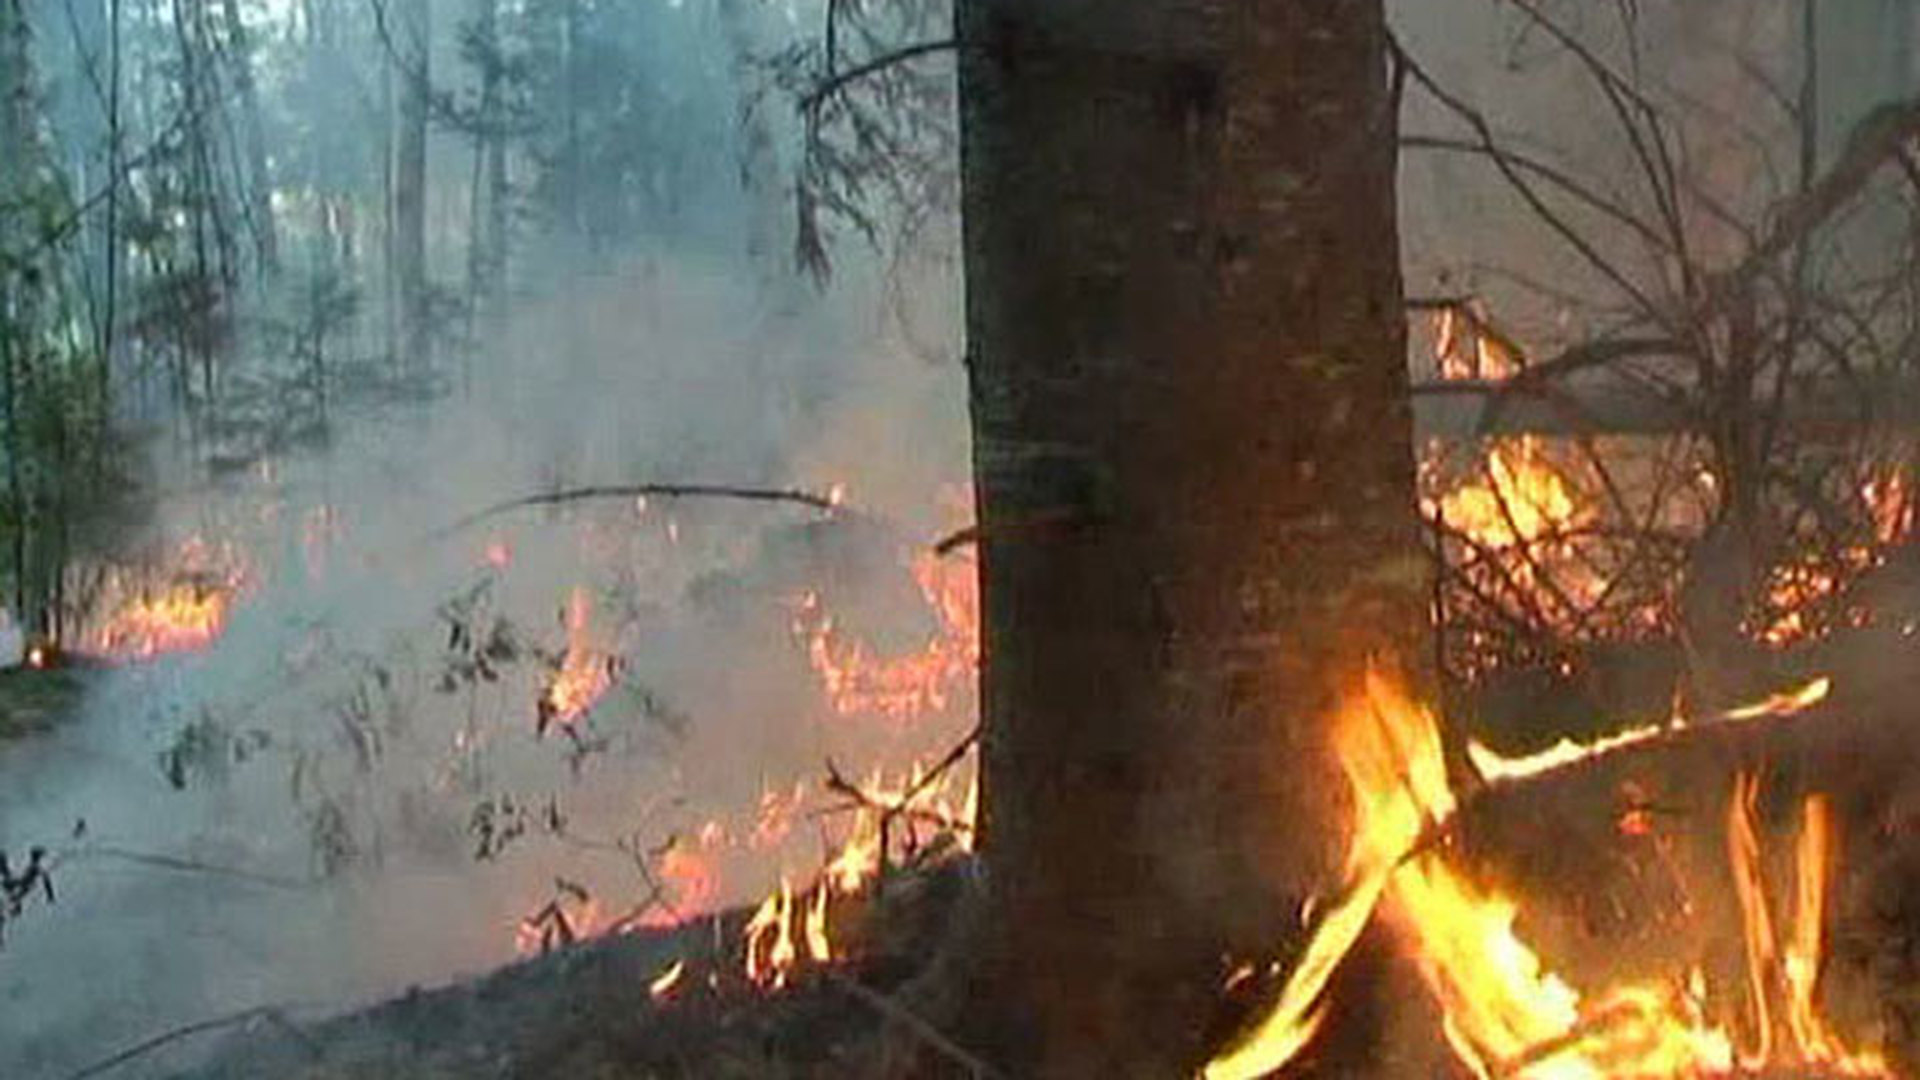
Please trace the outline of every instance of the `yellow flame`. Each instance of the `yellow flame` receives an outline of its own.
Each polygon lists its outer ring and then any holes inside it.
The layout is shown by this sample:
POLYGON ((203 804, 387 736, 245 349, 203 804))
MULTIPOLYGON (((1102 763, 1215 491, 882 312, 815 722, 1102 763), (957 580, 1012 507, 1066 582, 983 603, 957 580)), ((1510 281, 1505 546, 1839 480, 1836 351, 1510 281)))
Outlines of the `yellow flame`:
MULTIPOLYGON (((1257 1077, 1280 1070, 1306 1046, 1321 1023, 1327 981, 1378 908, 1404 941, 1444 1016, 1444 1034, 1458 1057, 1476 1076, 1544 1080, 1709 1076, 1728 1073, 1734 1065, 1732 1039, 1704 1016, 1705 983, 1696 972, 1684 982, 1626 983, 1587 999, 1543 963, 1516 931, 1519 902, 1474 880, 1448 860, 1446 849, 1421 845, 1421 837, 1453 816, 1457 803, 1447 781, 1437 722, 1390 678, 1373 671, 1333 718, 1332 744, 1355 798, 1345 892, 1323 910, 1308 946, 1273 1008, 1252 1032, 1223 1051, 1203 1071, 1208 1080, 1257 1077)), ((1748 922, 1749 955, 1761 971, 1775 954, 1771 926, 1753 913, 1766 910, 1750 786, 1740 786, 1729 816, 1729 849, 1748 922)), ((1807 1035, 1797 1038, 1782 1063, 1828 1065, 1850 1075, 1885 1075, 1877 1056, 1842 1052, 1814 1010, 1811 975, 1787 976, 1787 998, 1807 1035)), ((1792 948, 1805 957, 1788 965, 1810 972, 1818 969, 1818 929, 1824 886, 1804 879, 1825 874, 1830 831, 1812 809, 1801 838, 1801 919, 1792 948)), ((1826 694, 1818 682, 1762 703, 1766 714, 1805 707, 1826 694)), ((1761 713, 1735 709, 1734 719, 1761 713)))
POLYGON ((1485 480, 1468 483, 1442 496, 1439 505, 1442 520, 1483 547, 1497 550, 1539 540, 1578 522, 1584 514, 1576 494, 1562 473, 1548 461, 1537 438, 1527 436, 1495 443, 1485 458, 1485 480))
POLYGON ((656 1001, 664 1000, 673 994, 683 978, 686 968, 686 963, 684 959, 675 962, 649 982, 649 995, 656 1001))
POLYGON ((772 989, 784 988, 798 958, 792 932, 793 898, 790 882, 783 877, 777 890, 766 898, 750 920, 746 929, 746 974, 755 984, 772 989))
MULTIPOLYGON (((1503 756, 1475 740, 1468 740, 1467 756, 1483 778, 1493 783, 1536 777, 1687 729, 1690 721, 1678 716, 1667 722, 1637 726, 1584 742, 1563 738, 1543 751, 1516 757, 1503 756)), ((1777 693, 1757 702, 1733 708, 1708 719, 1706 723, 1736 723, 1791 716, 1821 703, 1831 694, 1832 681, 1823 675, 1791 690, 1777 693)))
POLYGON ((829 962, 834 958, 828 927, 828 910, 829 890, 823 885, 815 889, 814 900, 808 911, 805 921, 804 932, 809 960, 821 963, 829 962))
POLYGON ((611 687, 612 680, 607 657, 592 647, 589 638, 589 626, 592 610, 591 597, 584 588, 576 586, 570 593, 566 616, 568 644, 561 666, 545 693, 547 713, 555 724, 568 725, 587 713, 611 687))

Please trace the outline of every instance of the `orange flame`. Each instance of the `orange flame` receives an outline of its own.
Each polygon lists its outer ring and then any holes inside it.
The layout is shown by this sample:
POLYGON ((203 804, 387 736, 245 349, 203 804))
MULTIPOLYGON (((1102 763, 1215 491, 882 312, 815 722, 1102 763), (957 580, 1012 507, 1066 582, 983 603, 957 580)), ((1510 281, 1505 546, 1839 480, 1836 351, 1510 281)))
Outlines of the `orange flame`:
MULTIPOLYGON (((1587 999, 1545 965, 1514 929, 1520 907, 1514 899, 1474 881, 1439 849, 1422 849, 1420 838, 1455 812, 1436 720, 1392 679, 1372 671, 1334 719, 1333 746, 1354 795, 1356 809, 1344 891, 1324 912, 1303 957, 1282 988, 1280 999, 1258 1026, 1206 1065, 1207 1080, 1262 1077, 1285 1066, 1310 1041, 1323 1020, 1327 981, 1379 907, 1399 932, 1444 1014, 1444 1032, 1455 1054, 1477 1075, 1553 1080, 1599 1080, 1610 1077, 1695 1077, 1730 1073, 1735 1060, 1732 1038, 1703 1018, 1704 981, 1695 973, 1680 982, 1623 984, 1587 999)), ((1830 1065, 1852 1075, 1885 1075, 1876 1055, 1845 1053, 1817 1019, 1810 987, 1803 994, 1789 978, 1786 996, 1809 1035, 1797 1038, 1779 1063, 1830 1065)), ((1764 894, 1756 871, 1743 889, 1742 908, 1749 913, 1749 957, 1760 971, 1771 957, 1771 931, 1750 914, 1764 909, 1764 894)), ((1737 798, 1729 835, 1735 867, 1757 867, 1758 842, 1737 798)), ((1825 875, 1828 827, 1809 825, 1802 838, 1803 874, 1825 875)), ((1820 918, 1814 886, 1803 882, 1802 927, 1820 918)), ((1818 930, 1801 928, 1792 947, 1807 957, 1817 957, 1818 930)), ((1802 959, 1794 966, 1817 970, 1817 960, 1802 959)), ((1790 705, 1811 695, 1805 689, 1784 702, 1790 705)))
POLYGON ((1563 473, 1546 458, 1540 440, 1530 436, 1496 442, 1486 454, 1484 480, 1469 482, 1441 496, 1437 505, 1441 519, 1483 547, 1498 550, 1547 538, 1583 520, 1587 514, 1578 495, 1563 473))
POLYGON ((543 717, 562 726, 571 724, 590 711, 611 686, 610 658, 591 647, 588 631, 592 610, 591 597, 583 587, 575 586, 570 595, 566 615, 568 645, 559 670, 547 688, 543 698, 543 717))
POLYGON ((111 573, 105 585, 107 595, 121 597, 111 614, 84 637, 88 651, 123 660, 144 660, 171 653, 204 650, 224 632, 234 599, 244 589, 248 576, 238 555, 224 545, 218 549, 197 537, 185 542, 176 554, 172 579, 161 585, 131 583, 124 572, 111 573))
POLYGON ((911 569, 918 587, 939 620, 939 628, 924 648, 917 652, 891 657, 876 656, 866 643, 843 633, 816 593, 802 596, 796 628, 805 640, 809 662, 820 681, 832 710, 839 715, 876 714, 903 723, 947 709, 956 690, 970 681, 979 661, 977 572, 971 560, 944 559, 930 552, 916 556, 911 569))

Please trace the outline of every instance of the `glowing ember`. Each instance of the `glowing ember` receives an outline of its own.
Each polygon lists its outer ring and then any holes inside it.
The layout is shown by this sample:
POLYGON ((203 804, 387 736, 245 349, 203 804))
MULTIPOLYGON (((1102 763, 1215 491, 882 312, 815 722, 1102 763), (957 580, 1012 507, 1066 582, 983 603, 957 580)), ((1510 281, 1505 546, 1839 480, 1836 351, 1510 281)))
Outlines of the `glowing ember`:
POLYGON ((662 903, 652 906, 639 917, 639 925, 647 927, 672 927, 708 910, 719 897, 720 876, 707 855, 690 843, 677 839, 658 858, 653 873, 660 887, 662 903))
POLYGON ((1880 545, 1893 545, 1903 542, 1912 535, 1915 523, 1916 505, 1905 471, 1895 468, 1869 478, 1861 486, 1860 494, 1873 525, 1874 538, 1880 545))
POLYGON ((612 685, 612 658, 591 647, 588 632, 592 609, 590 596, 584 588, 576 586, 571 592, 565 616, 568 643, 560 667, 541 698, 539 711, 542 731, 550 724, 570 725, 590 711, 612 685))
POLYGON ((488 566, 497 571, 503 571, 510 567, 513 559, 513 550, 511 545, 503 540, 495 539, 488 542, 483 551, 483 562, 488 566))
MULTIPOLYGON (((1801 1033, 1764 1042, 1752 1052, 1736 1055, 1732 1036, 1704 1019, 1705 982, 1696 971, 1670 982, 1621 985, 1587 998, 1550 971, 1515 931, 1518 902, 1473 880, 1448 861, 1445 850, 1420 847, 1420 837, 1455 813, 1436 721, 1391 679, 1374 672, 1334 719, 1333 745, 1356 802, 1346 891, 1329 906, 1273 1010, 1253 1032, 1207 1065, 1208 1078, 1253 1078, 1279 1070, 1307 1044, 1322 1021, 1327 980, 1378 907, 1399 931, 1445 1017, 1444 1034, 1458 1057, 1478 1076, 1578 1080, 1618 1077, 1699 1077, 1729 1074, 1735 1068, 1815 1066, 1846 1075, 1886 1075, 1877 1055, 1847 1053, 1819 1019, 1813 1000, 1812 973, 1817 973, 1830 828, 1811 807, 1801 837, 1801 897, 1790 967, 1802 975, 1768 975, 1776 957, 1758 865, 1759 844, 1751 815, 1751 783, 1741 780, 1729 821, 1730 853, 1742 885, 1750 964, 1756 972, 1755 1009, 1764 1014, 1769 1001, 1783 1000, 1801 1033)), ((1803 702, 1812 692, 1804 690, 1785 702, 1803 702)))

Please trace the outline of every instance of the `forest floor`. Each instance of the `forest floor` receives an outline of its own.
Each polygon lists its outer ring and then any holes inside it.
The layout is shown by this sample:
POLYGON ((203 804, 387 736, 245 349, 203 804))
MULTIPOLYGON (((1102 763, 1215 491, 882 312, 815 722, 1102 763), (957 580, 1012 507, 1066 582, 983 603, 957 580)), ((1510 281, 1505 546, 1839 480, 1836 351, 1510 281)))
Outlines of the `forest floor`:
POLYGON ((78 714, 78 707, 86 686, 87 672, 82 668, 65 667, 41 670, 23 666, 0 670, 0 742, 48 731, 61 722, 78 714))
MULTIPOLYGON (((636 1080, 640 1078, 796 1078, 971 1075, 950 1045, 912 1008, 916 982, 935 968, 971 875, 965 863, 951 863, 941 869, 890 878, 885 897, 861 921, 873 934, 859 949, 862 961, 797 972, 792 983, 776 991, 755 987, 742 974, 741 936, 749 913, 737 910, 672 929, 625 934, 582 942, 468 982, 413 992, 369 1010, 317 1021, 264 1008, 234 1019, 210 1060, 175 1080, 367 1080, 405 1077, 414 1080, 566 1077, 570 1080, 636 1080), (672 991, 655 996, 653 982, 678 963, 685 967, 672 991)), ((131 1058, 97 1075, 146 1075, 131 1058)))

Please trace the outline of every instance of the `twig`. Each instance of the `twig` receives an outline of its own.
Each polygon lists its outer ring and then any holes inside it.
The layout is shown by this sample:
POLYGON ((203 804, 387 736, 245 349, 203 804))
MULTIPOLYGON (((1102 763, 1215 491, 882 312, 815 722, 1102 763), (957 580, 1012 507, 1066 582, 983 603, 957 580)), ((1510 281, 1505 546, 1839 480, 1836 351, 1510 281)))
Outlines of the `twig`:
POLYGON ((1897 159, 1904 146, 1920 136, 1920 99, 1879 106, 1854 127, 1839 158, 1827 173, 1779 208, 1775 226, 1728 277, 1733 281, 1745 280, 1757 273, 1766 261, 1799 243, 1858 195, 1881 165, 1897 159))
POLYGON ((905 1028, 955 1063, 969 1070, 974 1077, 1006 1080, 1008 1075, 958 1045, 932 1025, 893 999, 831 969, 826 969, 824 975, 829 982, 870 1007, 883 1016, 905 1028))
POLYGON ((1594 244, 1545 201, 1501 147, 1485 115, 1445 88, 1394 39, 1389 38, 1389 49, 1412 80, 1443 106, 1469 125, 1482 149, 1510 187, 1542 221, 1590 265, 1636 305, 1642 314, 1658 321, 1663 315, 1662 309, 1621 270, 1596 248, 1594 244))
POLYGON ((834 497, 797 489, 776 489, 700 483, 645 483, 625 485, 600 485, 562 490, 517 498, 487 507, 435 532, 432 536, 436 539, 463 531, 480 522, 515 510, 606 499, 665 498, 713 498, 769 503, 787 503, 833 513, 843 509, 842 503, 834 497))
POLYGON ((798 100, 797 107, 802 114, 811 113, 828 99, 852 83, 904 62, 929 54, 956 49, 958 45, 957 39, 946 38, 907 45, 876 57, 824 79, 798 100))
POLYGON ((223 877, 291 891, 303 891, 312 887, 312 881, 208 863, 182 857, 143 852, 111 846, 90 845, 64 853, 60 861, 65 862, 92 857, 102 857, 174 871, 223 877))
POLYGON ((318 1055, 319 1047, 285 1016, 286 1006, 256 1006, 238 1013, 201 1021, 170 1029, 69 1074, 66 1080, 85 1080, 108 1072, 172 1043, 200 1034, 248 1023, 256 1019, 266 1019, 298 1036, 310 1052, 318 1055))

